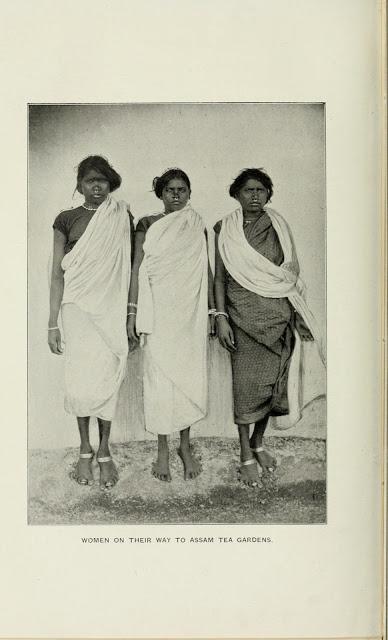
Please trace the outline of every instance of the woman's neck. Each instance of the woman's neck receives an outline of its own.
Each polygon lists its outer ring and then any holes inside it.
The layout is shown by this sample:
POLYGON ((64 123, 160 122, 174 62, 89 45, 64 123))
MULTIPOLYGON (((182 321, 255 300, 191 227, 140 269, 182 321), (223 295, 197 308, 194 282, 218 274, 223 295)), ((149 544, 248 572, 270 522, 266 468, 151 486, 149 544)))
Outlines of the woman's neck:
POLYGON ((90 203, 86 201, 80 206, 89 211, 96 211, 99 207, 101 205, 94 203, 90 203))
POLYGON ((167 211, 165 208, 165 211, 161 214, 165 216, 168 215, 175 213, 178 213, 182 211, 187 205, 186 203, 184 206, 179 209, 175 209, 171 211, 167 211))
POLYGON ((252 220, 250 221, 260 218, 265 212, 265 210, 263 209, 257 213, 247 212, 243 210, 243 216, 244 220, 252 220))

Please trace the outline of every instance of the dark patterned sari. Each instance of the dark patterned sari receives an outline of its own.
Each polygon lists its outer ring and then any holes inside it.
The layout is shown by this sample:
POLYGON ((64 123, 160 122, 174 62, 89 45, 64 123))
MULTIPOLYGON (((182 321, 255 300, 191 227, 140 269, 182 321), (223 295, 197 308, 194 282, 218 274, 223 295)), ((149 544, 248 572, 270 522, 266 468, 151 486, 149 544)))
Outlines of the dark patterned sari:
MULTIPOLYGON (((226 299, 227 309, 234 334, 236 351, 231 354, 233 378, 234 414, 236 424, 250 424, 270 415, 283 415, 288 414, 287 386, 290 361, 294 346, 294 311, 287 298, 268 298, 260 296, 242 287, 226 272, 226 299)), ((263 213, 258 219, 244 225, 244 234, 249 244, 257 251, 278 266, 284 261, 283 252, 277 235, 267 213, 263 213)), ((214 231, 219 232, 221 226, 218 222, 214 231)))

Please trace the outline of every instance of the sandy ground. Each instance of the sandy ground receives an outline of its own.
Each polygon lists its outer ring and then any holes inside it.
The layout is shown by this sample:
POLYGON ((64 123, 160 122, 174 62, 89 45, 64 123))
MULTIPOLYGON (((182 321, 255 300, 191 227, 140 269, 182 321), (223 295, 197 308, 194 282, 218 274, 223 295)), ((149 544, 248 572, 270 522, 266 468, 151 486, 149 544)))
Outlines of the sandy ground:
POLYGON ((120 474, 119 484, 109 491, 100 490, 98 480, 98 464, 93 463, 95 482, 91 487, 81 487, 69 478, 78 456, 78 448, 50 451, 34 450, 29 453, 29 524, 131 524, 178 523, 324 523, 326 519, 326 468, 325 459, 326 443, 323 438, 305 438, 298 436, 276 437, 270 436, 266 438, 266 447, 276 454, 279 466, 273 479, 267 480, 263 478, 258 488, 246 488, 238 481, 239 451, 237 439, 205 438, 193 438, 194 453, 202 460, 203 472, 196 480, 184 481, 182 463, 176 452, 176 441, 170 441, 172 483, 165 483, 153 478, 150 472, 157 445, 151 440, 112 445, 111 449, 120 474))

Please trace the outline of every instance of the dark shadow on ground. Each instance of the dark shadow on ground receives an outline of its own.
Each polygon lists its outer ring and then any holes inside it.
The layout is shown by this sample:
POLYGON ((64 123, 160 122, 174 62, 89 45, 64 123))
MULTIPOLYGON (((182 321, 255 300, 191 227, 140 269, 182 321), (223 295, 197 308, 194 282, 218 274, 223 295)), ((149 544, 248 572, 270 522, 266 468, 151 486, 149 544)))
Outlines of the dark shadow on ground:
POLYGON ((89 487, 81 487, 69 478, 79 451, 72 449, 51 451, 35 450, 29 453, 29 524, 81 524, 230 523, 265 523, 302 524, 326 522, 326 475, 325 454, 326 444, 324 440, 292 437, 268 437, 265 445, 276 454, 279 466, 274 477, 262 478, 259 488, 246 488, 238 481, 239 449, 236 439, 198 438, 193 440, 194 453, 202 460, 203 472, 196 480, 184 481, 182 463, 176 452, 176 440, 170 441, 172 483, 164 483, 152 477, 150 470, 155 455, 156 443, 148 441, 112 445, 112 452, 120 473, 119 484, 109 491, 102 491, 98 484, 98 465, 93 464, 95 483, 89 487))

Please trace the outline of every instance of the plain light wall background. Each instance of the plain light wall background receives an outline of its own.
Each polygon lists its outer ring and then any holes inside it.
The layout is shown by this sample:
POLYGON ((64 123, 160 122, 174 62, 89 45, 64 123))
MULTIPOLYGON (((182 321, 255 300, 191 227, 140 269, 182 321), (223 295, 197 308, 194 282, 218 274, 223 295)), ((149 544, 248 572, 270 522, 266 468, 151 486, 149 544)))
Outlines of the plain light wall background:
MULTIPOLYGON (((264 167, 274 182, 274 195, 270 205, 287 218, 293 232, 311 307, 324 331, 326 322, 325 309, 325 183, 324 104, 254 103, 72 105, 30 105, 29 192, 28 235, 29 251, 29 442, 31 447, 53 448, 78 444, 75 417, 66 415, 63 408, 63 359, 50 353, 47 345, 48 293, 48 266, 52 243, 52 222, 60 210, 76 206, 83 201, 79 194, 74 195, 76 168, 81 159, 90 154, 101 154, 107 157, 122 177, 122 186, 114 195, 129 202, 134 216, 138 218, 161 209, 162 204, 151 191, 152 179, 169 167, 178 166, 188 172, 192 187, 191 202, 209 227, 235 207, 237 203, 228 196, 228 186, 242 168, 253 166, 264 167)), ((200 424, 199 434, 236 436, 231 414, 229 357, 214 343, 210 349, 210 408, 208 418, 200 424)), ((116 420, 112 430, 112 440, 145 437, 141 404, 141 371, 140 354, 129 357, 129 369, 120 397, 116 420)), ((313 347, 306 349, 306 375, 305 401, 325 392, 325 374, 313 347)), ((211 251, 213 236, 210 232, 211 251)))

